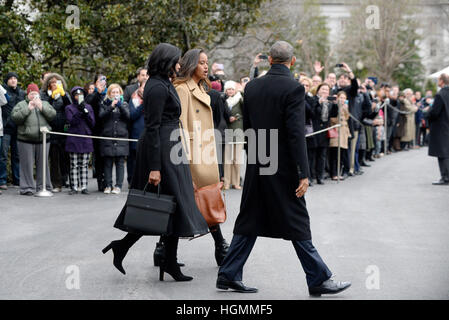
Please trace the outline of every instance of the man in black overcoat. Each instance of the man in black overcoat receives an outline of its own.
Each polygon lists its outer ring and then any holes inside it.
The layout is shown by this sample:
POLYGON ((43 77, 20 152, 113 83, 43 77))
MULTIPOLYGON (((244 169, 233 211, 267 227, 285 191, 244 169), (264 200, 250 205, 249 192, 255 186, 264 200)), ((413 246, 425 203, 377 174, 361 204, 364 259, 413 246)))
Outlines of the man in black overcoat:
POLYGON ((305 91, 303 86, 294 79, 289 69, 297 61, 293 54, 293 48, 288 42, 278 41, 271 47, 269 61, 272 67, 265 76, 250 81, 245 88, 243 114, 245 133, 250 137, 249 130, 255 133, 255 139, 249 138, 247 147, 248 157, 240 211, 235 224, 233 239, 226 257, 219 271, 216 285, 218 289, 232 289, 239 292, 257 292, 256 288, 246 287, 242 282, 243 267, 253 247, 258 236, 284 239, 292 242, 299 259, 305 272, 310 295, 317 295, 340 292, 351 285, 347 282, 336 282, 331 279, 331 273, 312 244, 309 219, 304 196, 309 184, 308 180, 309 172, 305 134, 305 91), (277 141, 269 137, 272 130, 277 131, 277 141), (275 149, 272 144, 276 144, 277 152, 267 155, 265 151, 275 149), (263 156, 267 156, 276 164, 264 162, 263 156), (256 148, 261 148, 262 158, 256 148), (270 171, 266 169, 274 166, 275 170, 270 171), (264 143, 266 148, 261 147, 264 143), (264 129, 266 134, 262 135, 264 129))
POLYGON ((441 179, 432 183, 435 185, 449 185, 449 74, 442 74, 439 79, 438 84, 441 89, 436 96, 433 104, 427 114, 430 126, 429 143, 429 151, 428 149, 429 156, 437 157, 441 174, 441 179))

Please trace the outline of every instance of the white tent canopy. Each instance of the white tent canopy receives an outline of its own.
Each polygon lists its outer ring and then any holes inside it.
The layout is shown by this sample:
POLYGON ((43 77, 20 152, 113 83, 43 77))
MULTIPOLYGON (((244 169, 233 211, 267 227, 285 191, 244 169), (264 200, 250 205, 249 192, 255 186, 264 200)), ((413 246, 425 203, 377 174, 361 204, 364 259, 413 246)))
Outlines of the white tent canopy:
POLYGON ((444 73, 449 74, 449 66, 439 71, 428 76, 428 78, 436 79, 439 78, 440 75, 444 73))

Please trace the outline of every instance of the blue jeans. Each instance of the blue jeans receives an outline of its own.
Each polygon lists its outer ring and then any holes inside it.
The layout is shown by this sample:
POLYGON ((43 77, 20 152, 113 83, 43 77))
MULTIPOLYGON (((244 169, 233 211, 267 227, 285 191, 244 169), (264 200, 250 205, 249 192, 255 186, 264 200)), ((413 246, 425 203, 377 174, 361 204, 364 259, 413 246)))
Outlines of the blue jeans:
POLYGON ((1 138, 0 149, 0 185, 6 185, 7 183, 8 171, 7 173, 8 152, 11 147, 11 166, 13 177, 13 185, 20 185, 20 174, 19 157, 17 143, 17 137, 9 135, 10 134, 6 134, 1 138))
POLYGON ((116 170, 116 182, 115 186, 120 188, 121 189, 123 184, 124 176, 124 161, 125 157, 123 156, 118 156, 116 157, 104 157, 104 172, 106 187, 113 187, 113 181, 112 176, 113 164, 115 164, 116 170))

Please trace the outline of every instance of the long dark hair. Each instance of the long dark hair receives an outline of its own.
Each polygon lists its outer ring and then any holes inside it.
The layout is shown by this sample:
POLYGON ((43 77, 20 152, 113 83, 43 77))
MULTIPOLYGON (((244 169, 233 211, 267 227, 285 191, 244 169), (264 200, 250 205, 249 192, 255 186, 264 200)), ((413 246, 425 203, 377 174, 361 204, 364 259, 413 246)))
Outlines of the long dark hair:
MULTIPOLYGON (((178 77, 175 81, 175 85, 189 81, 193 76, 198 66, 200 55, 201 53, 205 53, 204 49, 200 48, 195 48, 197 49, 192 49, 186 52, 182 58, 180 62, 181 67, 179 73, 178 77)), ((207 91, 211 89, 211 84, 208 78, 200 80, 199 85, 202 85, 207 91)))
POLYGON ((156 46, 156 47, 150 55, 148 59, 147 72, 150 77, 156 75, 172 77, 175 75, 175 67, 181 57, 181 50, 175 46, 167 43, 162 43, 156 46))

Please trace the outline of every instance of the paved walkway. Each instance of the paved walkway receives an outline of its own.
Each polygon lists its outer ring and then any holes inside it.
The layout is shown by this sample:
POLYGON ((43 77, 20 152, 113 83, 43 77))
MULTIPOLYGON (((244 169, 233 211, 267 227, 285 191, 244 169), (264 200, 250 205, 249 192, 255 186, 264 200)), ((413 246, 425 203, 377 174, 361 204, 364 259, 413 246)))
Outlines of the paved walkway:
MULTIPOLYGON (((111 227, 126 199, 126 192, 116 196, 92 192, 96 187, 94 181, 90 180, 91 195, 70 196, 65 192, 48 199, 19 196, 16 189, 10 189, 0 196, 0 299, 287 299, 309 299, 304 275, 291 243, 281 240, 259 238, 247 263, 244 274, 244 283, 259 287, 259 294, 245 295, 215 290, 217 268, 214 258, 214 245, 210 235, 190 242, 184 239, 180 242, 179 259, 188 265, 182 270, 196 279, 188 283, 176 283, 167 274, 165 282, 158 282, 158 269, 152 266, 152 255, 156 240, 155 236, 142 239, 130 251, 124 262, 127 275, 123 276, 112 265, 112 254, 101 255, 101 249, 112 240, 122 237, 123 233, 111 227), (73 279, 79 273, 79 290, 73 279)), ((323 186, 312 186, 306 197, 310 214, 314 244, 338 280, 350 280, 354 285, 342 294, 327 299, 449 299, 449 186, 431 186, 431 181, 439 177, 437 159, 427 157, 427 148, 394 154, 376 161, 362 176, 351 178, 337 186, 335 182, 328 182, 323 186)), ((241 191, 231 190, 227 192, 228 220, 223 226, 224 235, 230 242, 241 195, 241 191)))

